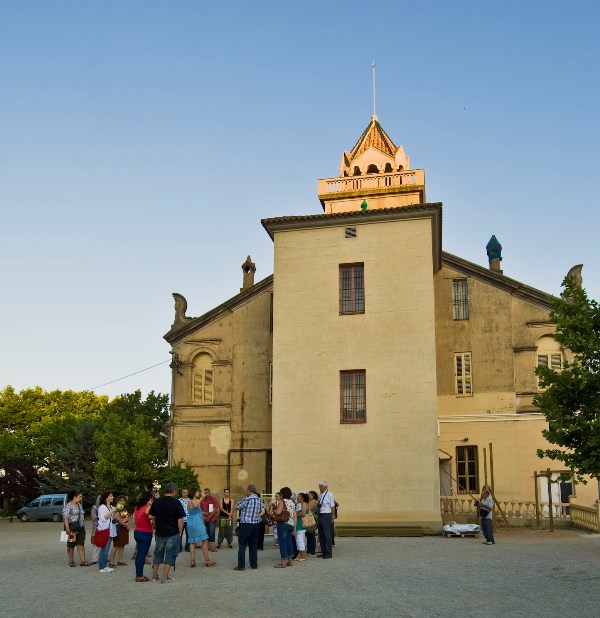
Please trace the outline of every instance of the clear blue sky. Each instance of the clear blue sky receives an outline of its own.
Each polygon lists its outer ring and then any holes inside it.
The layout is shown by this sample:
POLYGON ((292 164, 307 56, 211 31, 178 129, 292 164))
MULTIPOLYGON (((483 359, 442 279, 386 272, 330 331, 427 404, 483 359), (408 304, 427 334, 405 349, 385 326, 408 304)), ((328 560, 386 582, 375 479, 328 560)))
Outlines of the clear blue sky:
MULTIPOLYGON (((428 200, 444 202, 443 249, 486 266, 485 244, 493 233, 502 242, 504 274, 556 295, 570 266, 584 262, 584 284, 591 296, 600 298, 598 243, 600 179, 598 2, 511 1, 497 2, 261 2, 54 1, 24 2, 5 0, 0 3, 0 267, 2 272, 0 386, 88 389, 170 358, 163 336, 173 320, 173 291, 188 298, 188 315, 198 316, 239 291, 246 254, 253 256, 259 279, 272 273, 272 243, 259 222, 264 217, 320 212, 316 179, 337 175, 342 150, 350 149, 371 118, 371 60, 377 62, 377 115, 393 141, 404 146, 413 166, 426 168, 428 200)), ((170 392, 170 370, 164 365, 96 391, 112 395, 137 389, 170 392)))

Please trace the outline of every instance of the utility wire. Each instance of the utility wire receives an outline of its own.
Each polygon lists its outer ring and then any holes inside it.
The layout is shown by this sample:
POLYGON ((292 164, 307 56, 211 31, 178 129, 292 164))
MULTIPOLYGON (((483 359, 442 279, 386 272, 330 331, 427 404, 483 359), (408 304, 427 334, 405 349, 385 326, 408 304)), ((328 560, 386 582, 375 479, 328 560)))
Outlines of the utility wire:
POLYGON ((127 378, 141 373, 149 370, 158 366, 171 362, 171 359, 169 359, 153 365, 146 368, 127 375, 96 386, 87 390, 94 390, 113 383, 118 382, 127 378))

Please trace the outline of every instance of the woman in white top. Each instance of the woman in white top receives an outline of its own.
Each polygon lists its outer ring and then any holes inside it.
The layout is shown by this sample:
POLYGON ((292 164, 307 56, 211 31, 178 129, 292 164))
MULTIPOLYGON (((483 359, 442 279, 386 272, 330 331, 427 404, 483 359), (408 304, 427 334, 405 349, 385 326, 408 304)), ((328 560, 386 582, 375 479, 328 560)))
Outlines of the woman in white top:
POLYGON ((280 553, 280 561, 274 568, 284 568, 287 566, 293 566, 294 547, 292 538, 295 533, 296 521, 296 514, 295 505, 291 498, 292 493, 290 487, 283 487, 280 492, 282 499, 279 500, 274 510, 274 516, 277 517, 283 512, 284 506, 288 513, 288 517, 286 521, 277 521, 277 529, 280 553))
MULTIPOLYGON (((112 504, 114 496, 112 491, 106 491, 101 494, 100 501, 100 505, 98 509, 98 522, 97 531, 102 531, 109 528, 116 509, 112 504)), ((100 549, 99 558, 98 556, 99 571, 102 573, 107 573, 113 571, 113 568, 108 567, 108 556, 111 544, 111 540, 109 539, 106 545, 100 549)))

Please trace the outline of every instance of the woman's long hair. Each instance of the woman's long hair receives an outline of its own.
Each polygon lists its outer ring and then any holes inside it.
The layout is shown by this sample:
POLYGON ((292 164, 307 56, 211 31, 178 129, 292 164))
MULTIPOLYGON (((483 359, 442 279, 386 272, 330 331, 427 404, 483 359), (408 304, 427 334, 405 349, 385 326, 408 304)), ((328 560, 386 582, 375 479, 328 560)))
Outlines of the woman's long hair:
POLYGON ((148 501, 152 499, 153 495, 150 491, 146 491, 142 493, 141 493, 136 503, 136 508, 139 509, 146 505, 147 505, 148 501))

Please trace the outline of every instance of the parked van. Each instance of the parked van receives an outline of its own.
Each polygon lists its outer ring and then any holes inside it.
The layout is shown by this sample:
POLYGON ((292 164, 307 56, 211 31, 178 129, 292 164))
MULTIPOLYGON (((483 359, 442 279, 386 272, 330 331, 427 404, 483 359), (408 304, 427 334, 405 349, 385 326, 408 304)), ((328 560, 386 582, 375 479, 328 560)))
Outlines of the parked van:
POLYGON ((23 523, 32 519, 45 519, 55 521, 61 521, 63 508, 67 501, 67 494, 46 494, 38 497, 17 511, 17 516, 23 523))

